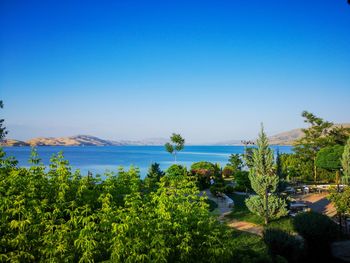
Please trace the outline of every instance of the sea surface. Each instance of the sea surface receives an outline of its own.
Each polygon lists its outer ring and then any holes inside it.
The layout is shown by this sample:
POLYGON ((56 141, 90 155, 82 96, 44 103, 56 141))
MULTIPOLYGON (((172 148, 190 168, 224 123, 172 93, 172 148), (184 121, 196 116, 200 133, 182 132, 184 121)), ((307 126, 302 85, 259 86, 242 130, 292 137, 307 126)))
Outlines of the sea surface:
MULTIPOLYGON (((127 169, 131 166, 139 167, 141 173, 141 177, 145 176, 150 165, 155 162, 159 163, 162 170, 164 170, 174 163, 174 157, 164 150, 164 146, 97 146, 75 147, 43 146, 37 148, 38 153, 44 165, 49 165, 51 156, 61 151, 63 152, 64 158, 68 160, 73 169, 79 169, 82 174, 86 174, 90 171, 94 174, 103 174, 106 170, 115 171, 121 166, 127 169)), ((230 154, 238 153, 240 154, 244 152, 244 146, 186 146, 185 149, 177 154, 177 163, 185 166, 190 167, 192 163, 200 161, 207 161, 219 164, 224 167, 228 161, 230 154)), ((19 166, 30 167, 28 162, 31 152, 31 147, 3 147, 6 155, 15 157, 19 162, 19 166)), ((277 149, 282 153, 290 153, 293 147, 287 146, 273 146, 272 148, 276 151, 277 149)))

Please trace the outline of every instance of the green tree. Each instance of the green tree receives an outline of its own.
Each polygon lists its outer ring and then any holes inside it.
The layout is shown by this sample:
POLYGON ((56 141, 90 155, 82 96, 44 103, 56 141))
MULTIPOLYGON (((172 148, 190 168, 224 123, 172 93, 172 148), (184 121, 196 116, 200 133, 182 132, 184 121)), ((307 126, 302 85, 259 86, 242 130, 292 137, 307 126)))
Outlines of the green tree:
MULTIPOLYGON (((6 127, 2 124, 4 123, 4 119, 0 119, 0 141, 2 141, 5 137, 8 132, 6 129, 6 127)), ((4 101, 0 100, 0 109, 4 108, 3 107, 3 102, 4 101)))
POLYGON ((322 149, 317 153, 316 159, 315 163, 317 167, 322 168, 327 170, 336 171, 336 176, 335 180, 338 185, 340 183, 340 179, 339 172, 341 168, 341 160, 344 149, 344 147, 340 145, 336 145, 334 146, 329 146, 322 149))
POLYGON ((145 187, 149 190, 153 191, 157 189, 157 182, 158 184, 160 180, 165 174, 160 168, 160 167, 159 163, 153 163, 149 169, 146 177, 144 181, 145 185, 145 187))
POLYGON ((243 155, 245 163, 245 166, 249 168, 249 169, 252 168, 253 164, 253 152, 254 148, 250 147, 246 147, 244 150, 244 155, 243 155))
POLYGON ((344 151, 342 155, 342 159, 341 161, 343 172, 343 183, 345 184, 349 184, 350 178, 350 137, 349 137, 347 142, 344 148, 344 151))
POLYGON ((210 162, 203 161, 201 162, 197 162, 192 164, 191 167, 191 174, 195 176, 198 182, 200 190, 201 189, 205 189, 209 187, 210 185, 210 179, 213 178, 216 184, 223 181, 222 176, 221 170, 220 169, 217 165, 210 162))
POLYGON ((319 150, 329 144, 329 137, 326 136, 329 134, 330 129, 333 125, 333 123, 324 120, 307 111, 303 111, 301 116, 305 118, 304 122, 309 124, 311 126, 306 129, 302 129, 304 136, 300 139, 296 141, 295 145, 294 150, 299 157, 306 162, 312 162, 313 166, 313 173, 314 181, 316 182, 318 178, 316 162, 316 157, 319 150))
POLYGON ((177 158, 177 153, 182 150, 184 149, 185 139, 180 136, 182 135, 174 133, 173 133, 171 137, 170 138, 171 143, 166 143, 165 146, 166 151, 173 155, 174 155, 174 158, 176 164, 177 158))
POLYGON ((342 217, 346 214, 350 214, 350 187, 346 187, 343 192, 341 192, 336 189, 332 189, 332 190, 329 196, 329 200, 333 203, 336 209, 338 216, 340 225, 341 227, 342 217))
POLYGON ((228 161, 230 162, 226 165, 232 167, 234 171, 233 171, 234 173, 241 170, 243 166, 243 162, 239 154, 231 154, 228 161))
POLYGON ((257 140, 257 148, 253 148, 252 161, 252 166, 250 170, 249 177, 252 188, 257 194, 256 196, 252 196, 246 199, 246 205, 250 211, 264 218, 266 225, 272 219, 276 219, 287 214, 286 205, 285 201, 276 195, 279 179, 274 168, 274 158, 272 149, 269 146, 267 137, 262 126, 261 131, 257 140))

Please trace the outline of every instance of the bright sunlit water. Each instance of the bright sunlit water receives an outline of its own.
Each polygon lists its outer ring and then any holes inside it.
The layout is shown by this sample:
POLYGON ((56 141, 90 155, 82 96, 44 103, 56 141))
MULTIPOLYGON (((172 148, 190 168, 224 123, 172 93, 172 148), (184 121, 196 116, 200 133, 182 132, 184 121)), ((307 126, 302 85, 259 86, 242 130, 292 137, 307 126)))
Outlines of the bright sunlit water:
MULTIPOLYGON (((111 146, 97 147, 93 146, 83 147, 70 147, 46 146, 37 148, 39 155, 45 165, 48 165, 52 155, 62 151, 64 155, 65 159, 69 160, 71 166, 75 169, 80 169, 83 175, 89 172, 102 174, 107 170, 117 171, 117 167, 121 166, 127 168, 133 165, 140 169, 142 177, 145 176, 150 165, 155 162, 159 163, 161 168, 165 169, 174 163, 174 157, 165 151, 164 146, 111 146)), ((177 163, 190 167, 193 162, 206 161, 217 163, 223 166, 228 162, 229 155, 235 153, 243 153, 245 147, 241 146, 186 146, 184 150, 177 155, 177 163)), ((7 156, 14 156, 19 162, 19 166, 29 166, 28 160, 30 157, 31 147, 4 147, 7 156)), ((280 153, 290 153, 293 147, 287 146, 274 146, 275 151, 278 147, 280 153)))

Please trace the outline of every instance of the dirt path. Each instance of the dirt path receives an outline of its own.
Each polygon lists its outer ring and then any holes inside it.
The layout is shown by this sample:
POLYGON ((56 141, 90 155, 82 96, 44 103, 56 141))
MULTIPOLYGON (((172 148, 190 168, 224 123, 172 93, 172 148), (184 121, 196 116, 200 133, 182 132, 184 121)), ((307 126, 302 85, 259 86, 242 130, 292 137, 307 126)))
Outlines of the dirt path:
POLYGON ((238 230, 247 232, 261 236, 262 236, 263 227, 259 225, 253 223, 231 219, 226 218, 227 215, 231 213, 232 208, 230 207, 230 203, 231 202, 226 199, 220 198, 218 198, 212 195, 210 191, 208 189, 204 191, 208 197, 208 198, 217 203, 218 206, 216 210, 218 211, 218 220, 223 223, 227 224, 229 227, 234 228, 238 230))
POLYGON ((328 194, 326 193, 316 194, 312 193, 314 194, 309 194, 295 197, 295 199, 305 202, 313 211, 324 214, 330 217, 332 217, 336 215, 336 211, 334 206, 327 198, 328 194))
POLYGON ((232 220, 231 220, 226 223, 229 227, 234 228, 238 230, 248 232, 257 235, 262 236, 263 231, 263 227, 259 225, 252 223, 243 221, 239 221, 234 219, 232 220))

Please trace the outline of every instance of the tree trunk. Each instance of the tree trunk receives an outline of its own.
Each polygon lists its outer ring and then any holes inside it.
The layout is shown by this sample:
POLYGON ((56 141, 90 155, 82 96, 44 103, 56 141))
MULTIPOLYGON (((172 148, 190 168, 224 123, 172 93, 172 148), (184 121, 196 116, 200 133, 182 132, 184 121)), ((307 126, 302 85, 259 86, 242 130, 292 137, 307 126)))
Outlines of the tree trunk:
POLYGON ((175 161, 175 165, 177 162, 177 156, 175 151, 174 155, 175 161))
POLYGON ((265 225, 267 225, 269 220, 268 207, 268 190, 266 190, 265 193, 265 225))
POLYGON ((316 158, 314 158, 314 181, 316 184, 317 180, 317 171, 316 162, 316 158))

